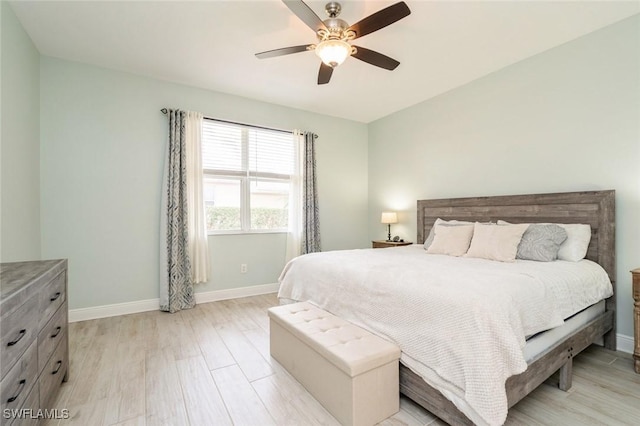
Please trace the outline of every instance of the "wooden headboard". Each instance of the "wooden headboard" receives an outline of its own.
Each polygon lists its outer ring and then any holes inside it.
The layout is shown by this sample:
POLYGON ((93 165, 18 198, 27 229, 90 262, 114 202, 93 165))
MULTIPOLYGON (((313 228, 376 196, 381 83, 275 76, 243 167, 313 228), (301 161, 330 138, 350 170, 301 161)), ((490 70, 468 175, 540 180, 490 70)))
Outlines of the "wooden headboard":
POLYGON ((417 242, 422 243, 428 235, 436 218, 484 222, 502 220, 514 223, 573 223, 590 224, 592 232, 587 258, 600 264, 607 272, 614 285, 616 276, 615 263, 615 190, 598 191, 500 196, 423 200, 417 201, 417 242))

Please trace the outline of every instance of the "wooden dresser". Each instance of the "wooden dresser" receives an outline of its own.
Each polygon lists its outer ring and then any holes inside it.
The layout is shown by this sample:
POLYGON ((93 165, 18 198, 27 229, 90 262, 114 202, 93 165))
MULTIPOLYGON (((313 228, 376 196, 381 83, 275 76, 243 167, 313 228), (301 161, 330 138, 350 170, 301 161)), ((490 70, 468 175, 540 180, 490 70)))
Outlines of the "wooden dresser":
POLYGON ((635 372, 640 374, 640 268, 631 271, 632 275, 632 287, 634 302, 634 364, 635 372))
POLYGON ((68 376, 68 315, 67 292, 67 260, 54 260, 8 263, 0 264, 0 403, 0 424, 5 425, 24 425, 35 424, 42 409, 51 408, 61 384, 68 376))

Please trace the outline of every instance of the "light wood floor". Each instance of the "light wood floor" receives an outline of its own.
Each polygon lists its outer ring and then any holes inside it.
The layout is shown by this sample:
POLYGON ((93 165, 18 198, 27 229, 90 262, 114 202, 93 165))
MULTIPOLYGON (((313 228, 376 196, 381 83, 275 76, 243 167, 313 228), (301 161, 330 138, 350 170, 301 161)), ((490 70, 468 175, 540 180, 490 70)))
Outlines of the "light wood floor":
MULTIPOLYGON (((70 380, 62 386, 56 407, 69 409, 70 419, 48 423, 60 425, 172 425, 337 425, 336 420, 269 355, 267 308, 278 304, 274 294, 198 305, 195 309, 173 314, 150 312, 70 324, 70 380)), ((573 388, 565 393, 545 383, 511 410, 506 425, 640 425, 640 376, 633 373, 631 356, 592 346, 575 359, 573 388)), ((402 397, 400 411, 382 425, 439 425, 444 424, 410 401, 402 397)))

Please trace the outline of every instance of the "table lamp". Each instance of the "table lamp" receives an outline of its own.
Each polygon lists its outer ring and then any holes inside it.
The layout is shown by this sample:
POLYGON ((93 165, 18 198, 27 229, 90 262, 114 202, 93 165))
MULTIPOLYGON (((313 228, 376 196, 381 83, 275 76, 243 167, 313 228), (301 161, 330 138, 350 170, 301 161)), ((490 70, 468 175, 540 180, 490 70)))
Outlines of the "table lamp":
POLYGON ((399 222, 398 221, 396 212, 382 212, 381 219, 381 223, 383 224, 387 224, 388 226, 388 237, 387 241, 391 241, 390 224, 399 222))

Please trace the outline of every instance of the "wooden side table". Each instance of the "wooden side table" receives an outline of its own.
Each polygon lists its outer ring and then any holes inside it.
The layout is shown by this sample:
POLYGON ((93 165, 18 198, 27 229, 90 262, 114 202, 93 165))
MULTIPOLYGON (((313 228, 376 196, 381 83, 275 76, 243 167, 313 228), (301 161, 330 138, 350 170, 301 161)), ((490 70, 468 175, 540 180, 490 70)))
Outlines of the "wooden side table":
POLYGON ((640 268, 631 271, 633 280, 634 315, 634 364, 635 372, 640 374, 640 268))
POLYGON ((411 245, 413 244, 412 242, 408 242, 406 241, 402 242, 398 242, 382 240, 375 240, 373 241, 372 242, 372 248, 380 248, 395 247, 411 245))

